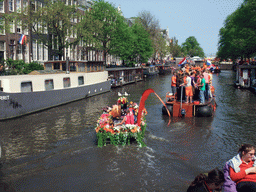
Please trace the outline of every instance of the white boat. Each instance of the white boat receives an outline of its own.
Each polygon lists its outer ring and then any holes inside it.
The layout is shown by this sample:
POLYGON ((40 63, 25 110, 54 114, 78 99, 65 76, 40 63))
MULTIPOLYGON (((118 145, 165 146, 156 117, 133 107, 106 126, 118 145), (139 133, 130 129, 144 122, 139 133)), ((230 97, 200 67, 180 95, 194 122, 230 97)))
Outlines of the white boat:
POLYGON ((107 80, 108 78, 108 73, 105 69, 102 63, 97 62, 97 63, 80 62, 70 61, 69 66, 69 71, 63 71, 65 63, 65 61, 54 61, 45 63, 45 70, 32 72, 32 74, 26 75, 0 76, 0 120, 3 120, 20 116, 56 106, 102 93, 110 91, 111 87, 111 82, 107 80), (53 70, 48 70, 51 65, 53 70))

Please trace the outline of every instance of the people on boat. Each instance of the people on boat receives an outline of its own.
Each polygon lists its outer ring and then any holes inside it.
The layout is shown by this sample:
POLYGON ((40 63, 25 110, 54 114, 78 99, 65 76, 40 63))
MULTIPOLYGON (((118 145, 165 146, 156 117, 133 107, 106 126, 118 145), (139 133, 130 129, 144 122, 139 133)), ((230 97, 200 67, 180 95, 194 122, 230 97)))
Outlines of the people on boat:
POLYGON ((204 76, 201 72, 200 76, 200 80, 199 78, 200 84, 198 86, 200 90, 200 104, 204 104, 205 102, 205 81, 204 76))
POLYGON ((131 107, 127 109, 127 112, 125 118, 126 116, 125 124, 134 124, 134 117, 133 110, 131 107))
POLYGON ((184 83, 184 74, 182 70, 180 69, 177 76, 177 100, 185 100, 185 90, 184 86, 180 86, 184 83), (182 94, 182 99, 181 97, 182 94))
POLYGON ((224 185, 225 191, 230 191, 231 187, 234 186, 236 187, 232 190, 232 192, 236 192, 235 189, 239 192, 256 192, 256 172, 255 151, 255 146, 254 146, 250 144, 242 144, 238 150, 238 154, 228 161, 224 167, 225 181, 224 185), (234 183, 231 182, 235 182, 235 186, 234 183))
POLYGON ((212 77, 213 79, 212 75, 212 71, 208 70, 209 83, 209 87, 208 94, 210 98, 214 97, 212 95, 212 77))
POLYGON ((194 181, 192 182, 187 190, 187 192, 207 192, 220 191, 225 180, 224 179, 224 173, 220 170, 216 168, 206 174, 202 173, 195 177, 194 181))
POLYGON ((186 71, 184 78, 184 83, 180 85, 182 86, 185 86, 186 102, 187 104, 190 100, 190 103, 192 103, 193 93, 192 88, 191 79, 188 73, 186 71))
POLYGON ((171 86, 172 92, 174 96, 176 95, 176 91, 177 79, 177 74, 178 73, 174 72, 172 77, 171 80, 171 86))
POLYGON ((204 91, 205 95, 205 100, 208 101, 209 99, 209 78, 208 69, 204 69, 203 71, 203 75, 205 80, 205 93, 204 91))

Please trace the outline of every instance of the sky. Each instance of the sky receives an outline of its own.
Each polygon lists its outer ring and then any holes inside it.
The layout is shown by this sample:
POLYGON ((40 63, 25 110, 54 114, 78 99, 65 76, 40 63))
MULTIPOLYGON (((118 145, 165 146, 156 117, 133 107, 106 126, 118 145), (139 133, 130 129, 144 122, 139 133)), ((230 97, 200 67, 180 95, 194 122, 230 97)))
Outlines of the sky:
POLYGON ((191 36, 195 37, 200 45, 203 49, 206 56, 208 57, 215 56, 217 52, 219 37, 219 30, 224 26, 224 22, 228 15, 232 14, 241 4, 245 0, 104 0, 112 4, 116 7, 120 6, 124 17, 127 18, 136 17, 140 12, 145 11, 150 12, 159 22, 161 29, 165 29, 169 28, 169 38, 176 37, 178 40, 178 44, 180 45, 185 42, 186 39, 191 36))

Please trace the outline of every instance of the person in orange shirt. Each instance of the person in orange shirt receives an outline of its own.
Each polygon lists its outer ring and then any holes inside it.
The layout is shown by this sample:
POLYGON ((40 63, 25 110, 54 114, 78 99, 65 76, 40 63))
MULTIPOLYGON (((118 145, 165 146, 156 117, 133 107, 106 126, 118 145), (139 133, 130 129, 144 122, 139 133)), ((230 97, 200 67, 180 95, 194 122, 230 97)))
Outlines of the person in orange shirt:
POLYGON ((236 186, 237 192, 256 192, 256 167, 254 155, 255 155, 255 148, 253 145, 249 144, 243 144, 239 149, 238 153, 240 153, 238 155, 232 158, 229 162, 229 170, 230 178, 234 181, 236 182, 236 186))
POLYGON ((187 104, 189 101, 190 99, 190 103, 192 103, 193 93, 192 89, 191 78, 188 73, 185 73, 184 82, 181 86, 185 86, 186 102, 187 104))
POLYGON ((176 95, 176 91, 177 79, 177 74, 178 73, 174 72, 172 77, 171 80, 171 87, 173 95, 176 95))

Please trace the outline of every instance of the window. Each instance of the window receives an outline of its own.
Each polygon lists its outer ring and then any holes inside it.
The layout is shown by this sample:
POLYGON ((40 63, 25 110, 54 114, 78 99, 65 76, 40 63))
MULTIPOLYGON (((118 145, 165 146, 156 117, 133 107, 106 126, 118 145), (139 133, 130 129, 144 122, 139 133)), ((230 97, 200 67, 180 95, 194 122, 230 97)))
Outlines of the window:
POLYGON ((5 49, 5 42, 4 41, 0 41, 0 51, 4 51, 5 49))
POLYGON ((5 34, 4 25, 4 20, 1 16, 0 19, 0 34, 4 35, 5 34))
POLYGON ((0 2, 0 12, 4 13, 4 2, 2 2, 4 1, 0 2))
POLYGON ((16 0, 16 9, 19 13, 21 9, 21 0, 16 0))
POLYGON ((45 70, 52 70, 52 63, 48 63, 46 64, 45 65, 45 70))
POLYGON ((70 85, 70 78, 68 76, 67 78, 63 78, 63 83, 64 89, 66 87, 70 87, 71 83, 70 85))
POLYGON ((79 63, 78 66, 78 72, 85 72, 85 63, 79 63))
POLYGON ((15 33, 15 26, 13 21, 10 21, 10 31, 11 33, 15 33))
POLYGON ((54 88, 53 79, 47 79, 49 80, 45 80, 45 89, 46 91, 51 90, 55 89, 54 88))
POLYGON ((33 91, 32 86, 32 82, 30 81, 28 82, 22 82, 21 85, 21 92, 32 92, 33 91))
POLYGON ((31 2, 31 9, 32 11, 36 11, 36 7, 35 2, 31 2))
POLYGON ((23 0, 23 9, 27 7, 28 5, 28 0, 23 0))
POLYGON ((60 63, 54 63, 54 70, 60 70, 60 63))
POLYGON ((21 60, 22 58, 22 46, 23 45, 19 44, 16 46, 17 58, 17 59, 21 60))
POLYGON ((43 50, 42 49, 43 47, 41 43, 39 43, 38 46, 38 60, 43 60, 42 55, 43 57, 43 50))
POLYGON ((14 1, 13 0, 9 0, 9 11, 13 12, 14 11, 13 6, 14 1))
POLYGON ((19 25, 16 29, 17 33, 21 34, 21 29, 19 25))
POLYGON ((76 63, 70 63, 70 71, 76 71, 76 63))
POLYGON ((0 91, 3 91, 3 86, 2 88, 1 79, 0 81, 0 91))
POLYGON ((88 72, 92 71, 90 69, 90 64, 87 64, 87 72, 88 72))
POLYGON ((84 83, 84 76, 79 76, 78 79, 78 85, 83 85, 84 83))
POLYGON ((32 45, 32 55, 33 53, 32 57, 33 55, 33 60, 36 61, 37 59, 37 41, 33 40, 32 45))

